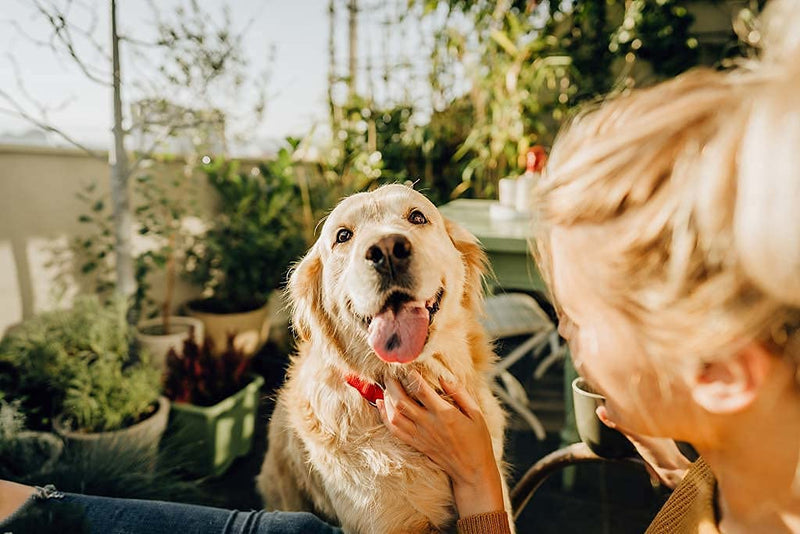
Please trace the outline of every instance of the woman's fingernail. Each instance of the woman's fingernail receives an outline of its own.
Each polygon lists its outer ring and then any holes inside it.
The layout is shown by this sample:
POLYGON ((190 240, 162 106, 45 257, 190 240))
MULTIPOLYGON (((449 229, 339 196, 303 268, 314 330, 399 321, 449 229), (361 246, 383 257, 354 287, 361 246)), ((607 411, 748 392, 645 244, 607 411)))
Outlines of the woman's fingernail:
POLYGON ((419 389, 424 382, 422 375, 416 370, 412 370, 409 374, 408 379, 408 386, 409 386, 416 391, 419 389))

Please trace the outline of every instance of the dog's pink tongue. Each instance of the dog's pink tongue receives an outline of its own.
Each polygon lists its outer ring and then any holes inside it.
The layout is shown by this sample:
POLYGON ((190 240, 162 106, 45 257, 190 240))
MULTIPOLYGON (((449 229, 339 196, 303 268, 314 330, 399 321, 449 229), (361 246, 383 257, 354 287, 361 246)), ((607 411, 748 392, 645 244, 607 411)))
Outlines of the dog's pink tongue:
POLYGON ((391 307, 375 316, 370 324, 368 341, 371 347, 381 359, 387 362, 407 363, 417 358, 423 349, 428 333, 429 313, 423 302, 406 302, 399 307, 396 312, 391 307))

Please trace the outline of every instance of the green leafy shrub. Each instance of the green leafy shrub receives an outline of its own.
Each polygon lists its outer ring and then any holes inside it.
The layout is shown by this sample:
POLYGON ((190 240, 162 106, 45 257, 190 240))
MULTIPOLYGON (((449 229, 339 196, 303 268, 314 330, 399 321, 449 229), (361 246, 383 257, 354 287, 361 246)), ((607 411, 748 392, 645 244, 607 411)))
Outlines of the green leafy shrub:
POLYGON ((114 430, 130 426, 151 413, 154 408, 154 400, 158 397, 160 372, 151 366, 142 364, 123 366, 116 360, 98 359, 89 366, 79 370, 67 389, 61 414, 66 422, 74 428, 92 432, 114 430))
POLYGON ((31 319, 10 331, 0 344, 0 389, 9 397, 19 400, 32 428, 49 429, 53 418, 60 413, 75 428, 89 431, 108 430, 124 426, 146 416, 159 396, 159 372, 149 366, 146 355, 131 352, 132 331, 125 318, 126 308, 120 301, 103 306, 97 298, 78 299, 72 309, 47 312, 31 319))
POLYGON ((469 132, 473 122, 468 101, 459 99, 442 111, 435 110, 425 126, 417 125, 414 120, 417 109, 408 103, 382 107, 355 95, 342 108, 343 119, 336 124, 337 131, 330 147, 322 151, 319 167, 327 183, 323 184, 331 193, 322 203, 313 198, 315 190, 319 192, 320 187, 312 188, 312 202, 317 220, 328 212, 344 196, 371 189, 381 184, 411 182, 437 205, 463 193, 451 194, 461 182, 461 176, 464 164, 453 159, 469 132))
POLYGON ((305 250, 301 218, 302 206, 300 189, 294 176, 291 152, 284 147, 273 161, 262 163, 251 169, 243 169, 238 161, 217 160, 204 167, 210 183, 219 196, 219 214, 205 233, 197 237, 188 251, 185 270, 189 281, 203 287, 208 298, 199 310, 220 313, 247 311, 263 306, 270 293, 285 280, 289 265, 305 250))

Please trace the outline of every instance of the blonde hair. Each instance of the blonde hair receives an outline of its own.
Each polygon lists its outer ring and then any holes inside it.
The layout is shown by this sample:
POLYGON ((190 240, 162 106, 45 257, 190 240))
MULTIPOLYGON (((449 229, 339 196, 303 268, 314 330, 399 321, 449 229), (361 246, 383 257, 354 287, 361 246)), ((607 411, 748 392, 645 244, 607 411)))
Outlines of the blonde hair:
POLYGON ((603 259, 612 274, 601 295, 636 322, 648 353, 692 354, 706 360, 729 353, 750 340, 764 340, 784 347, 790 334, 800 325, 800 53, 800 19, 797 0, 788 0, 771 3, 761 20, 763 55, 728 72, 697 69, 649 89, 636 90, 578 116, 556 139, 544 178, 536 191, 538 226, 535 252, 545 276, 549 278, 549 237, 551 228, 587 225, 603 229, 613 255, 603 259))

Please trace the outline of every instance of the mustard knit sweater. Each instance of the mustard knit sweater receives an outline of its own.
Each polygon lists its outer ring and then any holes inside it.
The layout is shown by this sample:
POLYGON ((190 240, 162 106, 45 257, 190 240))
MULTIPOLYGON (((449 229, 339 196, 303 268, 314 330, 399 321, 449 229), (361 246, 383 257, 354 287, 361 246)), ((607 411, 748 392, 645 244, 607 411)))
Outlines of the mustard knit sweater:
POLYGON ((701 457, 697 459, 692 465, 681 482, 657 515, 645 534, 719 534, 715 509, 716 480, 711 470, 701 457))

